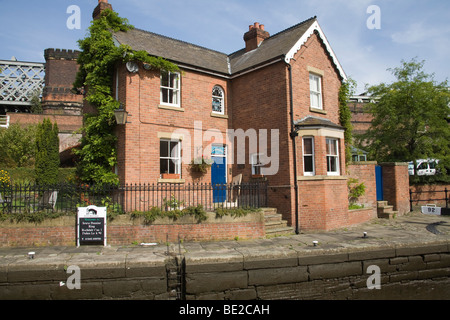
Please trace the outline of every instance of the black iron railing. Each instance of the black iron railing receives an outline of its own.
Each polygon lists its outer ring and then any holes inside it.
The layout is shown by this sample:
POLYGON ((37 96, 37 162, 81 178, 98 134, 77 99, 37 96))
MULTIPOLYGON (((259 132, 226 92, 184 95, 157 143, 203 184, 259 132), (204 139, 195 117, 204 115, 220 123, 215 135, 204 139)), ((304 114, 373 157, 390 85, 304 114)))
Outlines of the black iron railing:
POLYGON ((231 208, 258 208, 267 206, 267 182, 263 182, 213 185, 205 183, 175 184, 139 184, 119 186, 97 186, 66 184, 60 184, 52 186, 26 185, 0 186, 0 213, 21 213, 43 211, 49 211, 65 213, 76 213, 78 207, 85 207, 91 205, 108 207, 108 211, 124 213, 149 210, 153 207, 158 207, 162 209, 181 209, 192 206, 202 205, 205 210, 213 210, 218 207, 231 208))
POLYGON ((445 201, 445 208, 449 209, 448 208, 449 204, 448 191, 446 187, 444 188, 446 189, 435 191, 436 190, 424 191, 418 191, 414 192, 411 190, 409 191, 410 195, 410 210, 413 211, 413 203, 416 202, 416 203, 423 202, 432 203, 436 202, 445 201), (433 194, 437 196, 436 194, 442 194, 442 196, 438 198, 424 197, 426 198, 420 198, 420 196, 416 197, 412 196, 416 194, 433 194))

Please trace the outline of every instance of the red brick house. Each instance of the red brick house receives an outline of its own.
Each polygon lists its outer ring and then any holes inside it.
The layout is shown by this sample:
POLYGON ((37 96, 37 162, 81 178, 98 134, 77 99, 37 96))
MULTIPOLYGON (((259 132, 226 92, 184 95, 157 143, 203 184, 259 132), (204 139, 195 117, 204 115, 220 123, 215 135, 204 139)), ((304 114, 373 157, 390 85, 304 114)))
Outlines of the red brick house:
POLYGON ((153 33, 137 29, 114 33, 116 43, 129 45, 135 50, 146 50, 149 55, 162 57, 177 64, 183 72, 178 74, 166 73, 149 69, 147 65, 130 63, 116 66, 114 90, 117 99, 122 102, 129 115, 129 123, 118 127, 118 163, 117 170, 121 183, 148 183, 231 182, 232 177, 242 173, 243 181, 265 178, 269 185, 269 205, 277 208, 290 225, 303 229, 320 229, 325 230, 348 225, 348 198, 344 146, 344 129, 339 125, 338 91, 346 76, 317 20, 313 17, 271 36, 259 23, 252 24, 244 35, 245 48, 231 54, 226 54, 153 33), (188 168, 191 160, 203 154, 215 162, 205 175, 194 173, 188 168), (244 147, 236 141, 243 137, 246 142, 244 147))

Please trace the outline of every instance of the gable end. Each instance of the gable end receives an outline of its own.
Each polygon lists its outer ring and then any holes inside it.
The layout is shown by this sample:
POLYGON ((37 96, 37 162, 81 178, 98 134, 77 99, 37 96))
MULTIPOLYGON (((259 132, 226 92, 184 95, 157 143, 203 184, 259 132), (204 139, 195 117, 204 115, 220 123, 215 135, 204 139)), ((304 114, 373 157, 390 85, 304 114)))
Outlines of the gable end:
POLYGON ((322 41, 335 66, 338 71, 340 76, 343 80, 347 80, 347 77, 335 54, 325 36, 320 26, 316 20, 302 36, 297 42, 289 51, 286 55, 285 60, 286 63, 290 63, 290 61, 294 56, 306 42, 313 33, 316 33, 322 41))

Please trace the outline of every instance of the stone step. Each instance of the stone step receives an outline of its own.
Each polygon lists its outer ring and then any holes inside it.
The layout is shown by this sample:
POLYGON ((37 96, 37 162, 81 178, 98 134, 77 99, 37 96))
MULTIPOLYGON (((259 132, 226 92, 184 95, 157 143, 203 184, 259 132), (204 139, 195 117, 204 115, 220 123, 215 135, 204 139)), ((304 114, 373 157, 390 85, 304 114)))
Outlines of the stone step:
POLYGON ((281 221, 270 221, 265 223, 265 226, 266 230, 269 229, 281 227, 287 227, 287 221, 283 220, 279 220, 281 221))
POLYGON ((274 236, 278 236, 292 234, 294 233, 294 229, 288 226, 286 221, 282 219, 282 215, 278 213, 276 208, 264 208, 263 210, 264 216, 266 235, 274 236))
POLYGON ((377 208, 377 212, 389 212, 393 211, 393 206, 391 205, 388 206, 380 207, 377 208))
POLYGON ((395 208, 391 205, 389 205, 387 201, 377 201, 377 214, 378 218, 387 219, 393 219, 398 213, 398 211, 394 211, 393 208, 395 208))
POLYGON ((377 201, 377 206, 380 207, 388 206, 388 201, 377 201))
POLYGON ((396 216, 398 215, 398 211, 392 211, 388 212, 378 212, 377 216, 379 217, 377 218, 388 219, 392 219, 396 216))
POLYGON ((266 229, 266 235, 277 236, 285 235, 289 235, 294 233, 294 229, 291 227, 279 227, 281 228, 266 229))
POLYGON ((280 214, 269 214, 264 216, 265 222, 276 221, 281 221, 282 219, 282 215, 280 214))
POLYGON ((277 213, 277 209, 275 208, 266 208, 262 209, 262 210, 265 216, 266 215, 279 214, 277 213))

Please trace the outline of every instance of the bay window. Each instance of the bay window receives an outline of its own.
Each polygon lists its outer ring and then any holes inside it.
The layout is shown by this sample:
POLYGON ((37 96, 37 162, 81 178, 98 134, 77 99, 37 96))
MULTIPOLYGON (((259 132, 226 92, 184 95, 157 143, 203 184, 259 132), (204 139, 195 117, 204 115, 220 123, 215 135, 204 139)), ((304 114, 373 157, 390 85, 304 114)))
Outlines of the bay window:
POLYGON ((314 138, 312 137, 304 137, 303 140, 303 171, 305 176, 311 176, 315 175, 314 160, 314 138))
POLYGON ((339 140, 337 139, 330 138, 326 138, 326 152, 327 170, 327 174, 330 175, 338 175, 340 174, 339 163, 339 140))

